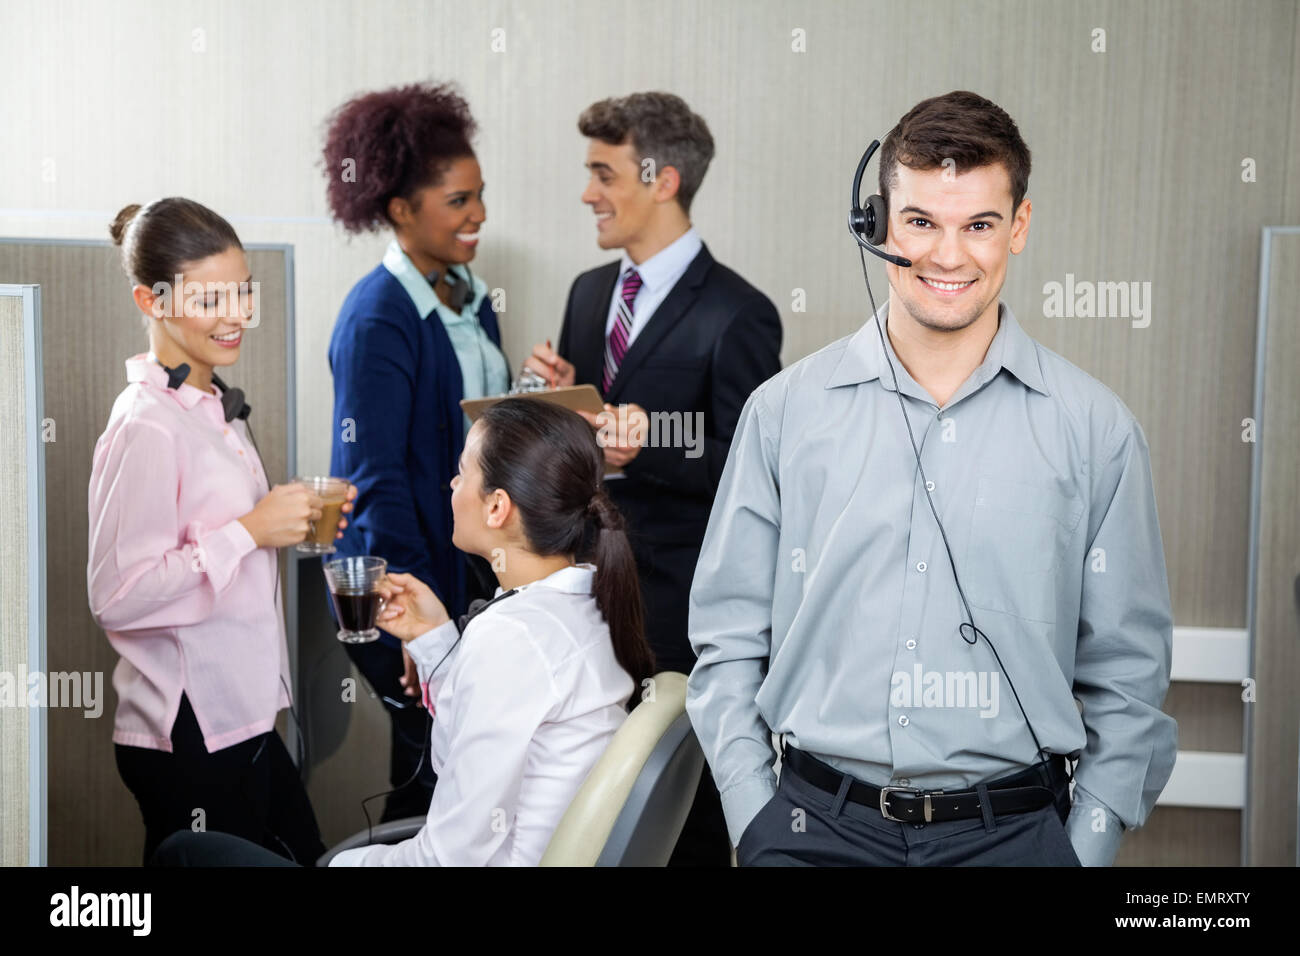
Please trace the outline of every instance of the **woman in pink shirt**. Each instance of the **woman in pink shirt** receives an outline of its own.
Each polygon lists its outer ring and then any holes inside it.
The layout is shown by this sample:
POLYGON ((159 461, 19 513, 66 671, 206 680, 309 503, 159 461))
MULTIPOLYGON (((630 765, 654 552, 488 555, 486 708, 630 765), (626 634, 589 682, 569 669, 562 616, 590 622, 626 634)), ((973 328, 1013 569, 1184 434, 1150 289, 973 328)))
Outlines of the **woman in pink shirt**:
POLYGON ((322 503, 300 483, 271 487, 245 421, 249 412, 237 390, 228 390, 213 370, 235 363, 254 308, 254 289, 243 248, 232 227, 220 215, 188 199, 168 198, 122 210, 110 228, 148 333, 150 350, 126 360, 128 386, 120 393, 95 448, 89 490, 88 594, 92 614, 121 658, 112 677, 118 700, 113 737, 119 773, 139 803, 146 830, 144 861, 175 830, 212 830, 240 835, 293 860, 312 861, 325 849, 301 779, 274 726, 278 711, 292 705, 276 550, 303 541, 322 503))

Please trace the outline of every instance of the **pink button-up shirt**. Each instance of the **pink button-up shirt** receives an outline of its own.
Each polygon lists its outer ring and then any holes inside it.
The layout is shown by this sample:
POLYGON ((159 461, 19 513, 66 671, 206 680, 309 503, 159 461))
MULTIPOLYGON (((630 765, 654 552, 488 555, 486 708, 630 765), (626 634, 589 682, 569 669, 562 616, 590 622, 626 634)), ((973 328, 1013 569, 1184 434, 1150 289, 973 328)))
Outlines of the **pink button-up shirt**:
POLYGON ((169 389, 165 370, 142 353, 126 361, 128 387, 116 398, 107 427, 96 443, 89 489, 88 590, 91 612, 121 658, 112 677, 118 699, 113 740, 119 744, 171 751, 170 731, 184 690, 190 701, 209 753, 272 730, 277 712, 290 704, 287 650, 273 548, 259 548, 237 517, 247 514, 270 488, 242 420, 225 421, 220 397, 186 384, 169 389))

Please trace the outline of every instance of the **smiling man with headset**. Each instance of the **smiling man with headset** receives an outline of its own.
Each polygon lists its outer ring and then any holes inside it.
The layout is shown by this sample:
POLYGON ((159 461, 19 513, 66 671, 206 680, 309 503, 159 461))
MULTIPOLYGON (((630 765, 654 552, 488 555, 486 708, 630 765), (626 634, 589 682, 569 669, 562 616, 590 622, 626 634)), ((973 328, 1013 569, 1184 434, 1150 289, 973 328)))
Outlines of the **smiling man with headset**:
POLYGON ((1145 434, 1127 406, 1104 385, 1028 337, 1000 296, 1010 255, 1025 249, 1030 219, 1030 153, 1010 116, 982 96, 957 91, 916 104, 887 136, 880 154, 880 193, 860 207, 860 181, 877 143, 864 154, 855 175, 848 227, 862 251, 885 258, 892 296, 861 329, 794 364, 755 390, 741 413, 696 570, 689 609, 690 639, 699 661, 689 677, 687 708, 715 777, 740 865, 1110 865, 1123 832, 1146 822, 1176 757, 1177 724, 1161 711, 1171 672, 1172 616, 1145 434), (778 734, 783 770, 776 780, 772 734, 778 734))

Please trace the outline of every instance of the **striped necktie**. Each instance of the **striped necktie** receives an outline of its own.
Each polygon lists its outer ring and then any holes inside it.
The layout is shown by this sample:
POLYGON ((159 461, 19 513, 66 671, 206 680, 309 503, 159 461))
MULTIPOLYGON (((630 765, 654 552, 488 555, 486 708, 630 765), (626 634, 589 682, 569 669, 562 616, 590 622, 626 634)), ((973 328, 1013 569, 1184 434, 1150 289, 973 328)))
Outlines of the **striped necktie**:
POLYGON ((629 268, 623 278, 622 289, 614 324, 607 339, 604 360, 604 372, 602 382, 602 391, 607 394, 627 351, 633 320, 632 304, 642 284, 641 278, 634 268, 629 268))

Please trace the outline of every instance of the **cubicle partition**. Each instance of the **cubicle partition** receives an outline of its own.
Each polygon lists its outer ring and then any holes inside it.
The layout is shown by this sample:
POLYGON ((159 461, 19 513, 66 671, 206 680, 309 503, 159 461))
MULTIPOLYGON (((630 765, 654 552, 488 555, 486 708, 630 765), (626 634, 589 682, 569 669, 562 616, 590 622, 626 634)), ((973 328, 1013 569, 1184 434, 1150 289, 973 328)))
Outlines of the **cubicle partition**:
POLYGON ((1300 481, 1300 281, 1300 226, 1265 228, 1262 233, 1255 383, 1248 625, 1250 645, 1250 680, 1243 692, 1246 703, 1247 800, 1241 828, 1245 861, 1255 865, 1290 866, 1300 864, 1297 828, 1300 821, 1300 700, 1294 684, 1300 672, 1300 481))
MULTIPOLYGON (((89 613, 86 588, 88 536, 87 492, 95 441, 105 426, 115 397, 126 385, 124 360, 149 348, 120 263, 119 250, 106 241, 0 239, 0 280, 39 284, 42 318, 39 337, 29 345, 42 354, 43 381, 26 379, 43 403, 45 482, 28 483, 44 490, 45 584, 48 602, 46 659, 41 670, 78 676, 91 687, 99 679, 103 697, 97 717, 86 707, 50 707, 41 712, 0 709, 4 760, 2 840, 10 839, 10 746, 20 738, 20 721, 48 720, 47 860, 50 864, 139 865, 144 830, 136 803, 117 775, 111 736, 116 700, 110 681, 117 657, 89 613)), ((246 248, 251 271, 260 286, 259 321, 224 380, 245 390, 270 482, 285 482, 295 471, 294 354, 291 246, 251 244, 246 248)), ((282 556, 282 583, 291 662, 296 668, 297 562, 282 556)), ((39 533, 40 524, 10 508, 0 509, 5 536, 39 533)), ((6 315, 1 388, 15 389, 15 356, 6 315)), ((7 453, 18 444, 10 439, 8 399, 1 409, 7 453)), ((281 720, 291 754, 298 744, 293 721, 281 720)), ((15 552, 5 547, 4 588, 9 588, 15 552)), ((2 606, 8 635, 15 606, 5 593, 2 606)), ((13 461, 6 455, 4 487, 8 501, 13 461)), ((2 671, 10 668, 11 649, 6 645, 2 671)))
POLYGON ((47 709, 41 695, 45 673, 45 575, 44 466, 40 296, 38 285, 0 285, 0 439, 5 447, 0 459, 0 538, 5 544, 0 564, 0 866, 41 865, 46 862, 45 738, 47 709), (36 695, 29 700, 29 675, 36 675, 36 695))

